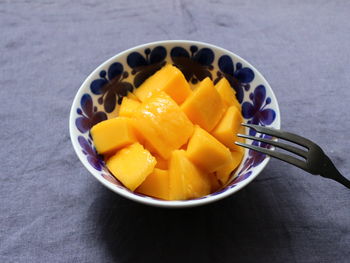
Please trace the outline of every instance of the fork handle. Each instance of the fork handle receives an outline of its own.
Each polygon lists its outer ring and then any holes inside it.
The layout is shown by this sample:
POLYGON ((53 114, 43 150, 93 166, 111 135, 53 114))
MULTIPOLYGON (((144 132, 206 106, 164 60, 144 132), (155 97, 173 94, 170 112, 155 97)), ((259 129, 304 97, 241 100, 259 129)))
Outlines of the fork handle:
POLYGON ((324 159, 323 166, 323 171, 320 175, 323 177, 327 178, 332 179, 340 183, 346 187, 350 189, 350 181, 347 179, 340 173, 331 160, 328 156, 324 155, 325 161, 324 159))

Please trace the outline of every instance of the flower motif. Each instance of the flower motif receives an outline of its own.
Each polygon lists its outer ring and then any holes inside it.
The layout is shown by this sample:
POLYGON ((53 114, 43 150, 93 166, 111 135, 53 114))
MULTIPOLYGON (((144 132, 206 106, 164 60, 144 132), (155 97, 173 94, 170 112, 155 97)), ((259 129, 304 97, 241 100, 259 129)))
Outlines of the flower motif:
POLYGON ((82 116, 77 118, 75 122, 77 127, 80 132, 84 133, 88 131, 96 124, 102 121, 107 119, 107 115, 103 112, 101 111, 97 111, 97 107, 95 106, 94 108, 91 96, 88 94, 84 94, 81 99, 80 103, 81 105, 81 110, 79 107, 77 110, 77 114, 82 116))
POLYGON ((102 170, 104 165, 103 161, 103 157, 100 155, 98 155, 95 149, 92 144, 91 140, 90 139, 86 139, 82 136, 78 136, 78 141, 81 147, 82 147, 82 151, 87 157, 88 162, 89 162, 92 167, 97 170, 100 171, 102 170))
POLYGON ((176 66, 181 70, 185 77, 187 81, 191 81, 194 84, 202 80, 207 77, 212 79, 212 75, 210 70, 214 69, 212 65, 214 58, 214 53, 211 49, 207 48, 203 48, 198 50, 198 47, 193 45, 190 49, 191 54, 189 54, 187 50, 181 47, 175 47, 171 50, 171 54, 170 54, 175 66, 176 66))
MULTIPOLYGON (((276 114, 273 109, 266 109, 266 106, 271 103, 271 98, 269 97, 266 98, 266 90, 263 85, 259 85, 259 86, 255 88, 254 93, 251 93, 249 97, 252 101, 252 103, 248 102, 244 102, 242 106, 242 113, 243 117, 247 119, 252 119, 248 123, 259 125, 259 124, 264 126, 269 125, 275 120, 276 114)), ((250 134, 255 136, 256 132, 252 129, 250 129, 250 134)))
POLYGON ((237 100, 241 103, 243 100, 244 93, 243 88, 248 91, 250 87, 249 83, 252 82, 255 76, 253 70, 247 67, 243 67, 241 63, 236 63, 236 67, 233 61, 230 56, 224 55, 219 58, 218 64, 220 71, 217 72, 218 77, 215 81, 216 84, 223 76, 227 79, 236 92, 237 100))
POLYGON ((100 73, 100 78, 93 81, 90 86, 92 93, 98 95, 102 95, 98 100, 98 104, 103 104, 106 112, 109 113, 115 109, 116 103, 120 104, 123 97, 127 95, 127 93, 133 91, 133 85, 123 80, 128 77, 128 72, 124 71, 123 65, 117 62, 110 65, 107 73, 104 69, 100 73))
POLYGON ((235 185, 240 182, 244 180, 249 177, 252 173, 252 171, 248 171, 250 172, 246 172, 245 174, 242 174, 237 177, 232 181, 231 186, 232 184, 235 185))
POLYGON ((128 65, 132 68, 132 74, 136 75, 134 79, 134 85, 137 89, 148 77, 152 75, 167 63, 164 61, 167 53, 165 48, 161 46, 158 46, 151 50, 148 48, 144 50, 145 57, 138 52, 133 52, 128 55, 127 60, 128 65))

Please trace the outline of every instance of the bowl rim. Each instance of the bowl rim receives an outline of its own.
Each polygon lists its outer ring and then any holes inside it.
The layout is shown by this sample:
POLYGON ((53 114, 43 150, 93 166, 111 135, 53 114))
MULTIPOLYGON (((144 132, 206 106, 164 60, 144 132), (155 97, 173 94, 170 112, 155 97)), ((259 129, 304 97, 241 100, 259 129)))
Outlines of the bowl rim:
POLYGON ((76 154, 81 162, 90 173, 103 185, 112 191, 130 200, 144 204, 158 207, 169 208, 184 208, 198 206, 211 203, 227 197, 241 190, 249 184, 263 171, 270 160, 268 155, 259 166, 258 170, 255 175, 251 175, 240 184, 221 193, 204 198, 185 200, 173 201, 159 200, 145 196, 140 196, 124 190, 105 179, 92 168, 83 157, 86 156, 80 153, 81 151, 77 141, 74 140, 75 134, 74 127, 75 123, 74 114, 84 89, 92 80, 96 72, 100 72, 104 67, 114 61, 118 61, 118 58, 134 51, 156 45, 179 44, 192 44, 207 47, 237 58, 242 61, 253 70, 256 75, 264 82, 264 86, 270 91, 272 97, 275 102, 276 119, 275 120, 275 127, 279 129, 280 127, 280 111, 278 102, 273 90, 268 82, 262 74, 252 65, 247 61, 233 52, 215 45, 200 41, 184 40, 162 40, 138 45, 118 53, 110 58, 106 60, 93 70, 83 82, 76 93, 71 106, 69 120, 69 131, 72 144, 76 154))

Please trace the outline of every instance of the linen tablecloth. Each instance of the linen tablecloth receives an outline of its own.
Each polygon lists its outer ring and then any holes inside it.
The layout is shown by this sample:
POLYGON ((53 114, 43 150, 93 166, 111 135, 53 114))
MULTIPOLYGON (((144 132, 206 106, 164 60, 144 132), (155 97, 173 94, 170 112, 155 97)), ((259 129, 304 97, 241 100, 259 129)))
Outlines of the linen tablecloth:
POLYGON ((68 129, 68 120, 71 103, 77 90, 88 74, 104 61, 119 52, 142 43, 168 39, 186 39, 202 41, 217 45, 232 51, 246 59, 262 72, 271 85, 278 99, 281 111, 282 128, 305 136, 319 143, 346 177, 350 175, 350 18, 350 2, 345 0, 333 1, 294 1, 290 0, 244 1, 198 1, 122 1, 98 0, 60 1, 43 0, 39 1, 0 1, 0 123, 0 156, 1 160, 0 207, 0 262, 235 262, 350 262, 350 191, 335 182, 307 174, 301 170, 273 159, 263 172, 248 186, 233 196, 214 204, 190 209, 171 210, 149 207, 127 200, 108 190, 95 180, 78 160, 71 145, 68 129))

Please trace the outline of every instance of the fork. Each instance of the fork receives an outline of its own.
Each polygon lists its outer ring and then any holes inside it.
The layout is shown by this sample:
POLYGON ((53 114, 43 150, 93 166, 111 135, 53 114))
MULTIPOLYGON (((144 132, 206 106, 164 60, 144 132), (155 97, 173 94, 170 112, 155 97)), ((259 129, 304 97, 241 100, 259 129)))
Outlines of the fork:
POLYGON ((235 144, 273 157, 279 159, 302 169, 309 173, 316 175, 319 175, 326 178, 335 180, 350 189, 350 181, 343 176, 337 169, 330 159, 317 144, 305 138, 295 134, 272 128, 263 127, 258 125, 242 123, 242 125, 250 128, 262 134, 266 134, 278 138, 297 144, 307 149, 304 150, 288 144, 264 138, 242 134, 237 134, 238 137, 261 142, 283 149, 303 158, 305 160, 302 160, 284 153, 254 145, 251 145, 239 142, 235 142, 235 144))

